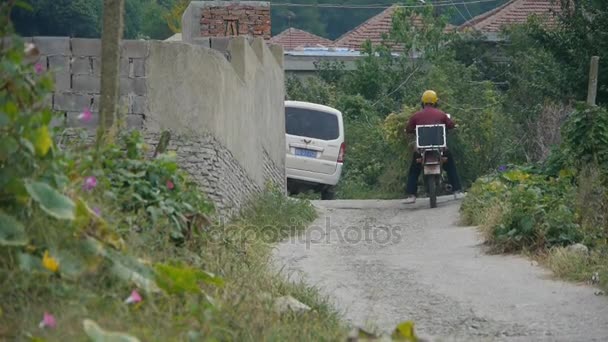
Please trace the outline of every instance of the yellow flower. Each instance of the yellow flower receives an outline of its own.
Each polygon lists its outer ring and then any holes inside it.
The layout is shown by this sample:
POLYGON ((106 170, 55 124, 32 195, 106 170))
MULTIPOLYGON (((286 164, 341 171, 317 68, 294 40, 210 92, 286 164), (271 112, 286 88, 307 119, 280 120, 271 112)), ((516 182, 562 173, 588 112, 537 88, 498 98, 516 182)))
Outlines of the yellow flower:
POLYGON ((54 258, 49 255, 48 251, 45 251, 42 262, 44 267, 49 270, 53 272, 57 272, 59 269, 59 262, 54 258))
POLYGON ((405 341, 416 342, 418 341, 418 337, 416 335, 414 331, 414 323, 411 321, 407 321, 399 324, 394 331, 392 335, 393 340, 405 341))
POLYGON ((47 126, 41 126, 34 132, 33 143, 37 154, 41 156, 45 156, 51 148, 53 143, 49 130, 47 126))

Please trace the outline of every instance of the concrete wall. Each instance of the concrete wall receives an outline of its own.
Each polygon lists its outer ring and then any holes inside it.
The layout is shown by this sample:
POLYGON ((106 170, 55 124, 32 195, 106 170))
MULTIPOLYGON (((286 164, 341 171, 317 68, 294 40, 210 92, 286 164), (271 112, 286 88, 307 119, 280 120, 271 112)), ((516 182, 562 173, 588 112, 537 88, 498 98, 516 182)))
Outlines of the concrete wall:
MULTIPOLYGON (((155 145, 164 129, 172 133, 170 150, 176 150, 181 166, 188 171, 218 207, 220 214, 229 215, 240 209, 253 194, 263 190, 266 183, 271 182, 285 190, 285 141, 283 52, 279 46, 267 46, 261 38, 236 37, 208 40, 209 45, 217 49, 180 42, 138 41, 123 41, 121 51, 121 110, 130 128, 142 130, 148 143, 155 145)), ((98 115, 101 46, 99 40, 60 38, 36 38, 30 38, 41 50, 42 56, 39 62, 53 73, 56 88, 50 100, 54 110, 64 113, 64 123, 69 127, 96 128, 98 115), (87 107, 93 112, 93 121, 83 124, 77 117, 87 107)))
MULTIPOLYGON (((238 206, 245 201, 250 190, 242 192, 238 189, 229 189, 233 186, 261 189, 269 179, 284 186, 285 141, 284 100, 284 79, 282 67, 261 39, 254 39, 251 44, 244 36, 229 40, 227 51, 230 57, 230 62, 218 51, 180 42, 150 42, 150 57, 146 65, 149 71, 148 84, 148 110, 146 118, 146 130, 156 133, 166 129, 174 132, 181 140, 212 139, 217 147, 214 156, 229 154, 230 158, 221 158, 210 171, 221 177, 216 184, 224 196, 225 206, 235 202, 238 206), (238 167, 232 163, 230 159, 238 161, 238 167), (239 168, 245 169, 246 173, 235 170, 239 168)), ((196 163, 200 158, 195 157, 186 164, 196 163)))

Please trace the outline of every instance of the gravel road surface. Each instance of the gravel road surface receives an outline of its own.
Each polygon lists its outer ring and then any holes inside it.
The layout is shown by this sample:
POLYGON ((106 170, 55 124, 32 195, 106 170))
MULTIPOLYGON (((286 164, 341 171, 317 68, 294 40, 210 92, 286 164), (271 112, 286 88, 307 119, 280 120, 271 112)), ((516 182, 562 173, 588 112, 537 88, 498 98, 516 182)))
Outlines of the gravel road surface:
POLYGON ((277 246, 275 256, 277 264, 293 280, 303 280, 321 290, 343 314, 348 323, 358 326, 374 326, 389 333, 397 323, 406 320, 414 320, 419 335, 442 341, 608 341, 608 297, 594 295, 597 289, 583 284, 574 284, 553 280, 551 273, 527 259, 517 256, 491 255, 484 253, 478 234, 474 228, 460 226, 458 222, 460 201, 448 197, 439 199, 439 208, 429 210, 428 201, 421 199, 414 205, 405 205, 398 201, 376 200, 313 201, 320 214, 318 220, 301 236, 292 238, 277 246))

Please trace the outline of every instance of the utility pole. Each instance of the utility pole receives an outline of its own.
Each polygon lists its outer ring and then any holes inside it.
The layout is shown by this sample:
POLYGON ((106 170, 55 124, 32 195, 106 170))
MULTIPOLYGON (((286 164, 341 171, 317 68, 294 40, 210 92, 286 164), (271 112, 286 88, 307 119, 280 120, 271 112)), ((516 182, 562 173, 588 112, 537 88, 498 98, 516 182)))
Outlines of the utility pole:
POLYGON ((599 61, 599 56, 593 56, 591 59, 589 77, 588 91, 587 104, 590 106, 596 106, 597 87, 598 83, 599 61))
POLYGON ((123 22, 124 0, 104 0, 103 17, 101 81, 101 91, 100 112, 99 125, 97 133, 97 148, 99 148, 107 129, 111 128, 117 114, 117 106, 119 98, 120 45, 123 33, 123 22))

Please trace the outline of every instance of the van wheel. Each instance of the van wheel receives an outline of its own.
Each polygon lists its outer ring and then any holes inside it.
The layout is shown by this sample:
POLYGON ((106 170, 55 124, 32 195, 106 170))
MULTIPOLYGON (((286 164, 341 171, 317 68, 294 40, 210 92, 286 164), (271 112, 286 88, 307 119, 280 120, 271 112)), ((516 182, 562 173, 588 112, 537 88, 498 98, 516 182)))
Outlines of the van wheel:
POLYGON ((322 190, 321 195, 321 199, 324 200, 331 200, 335 199, 335 192, 333 187, 332 187, 322 190))

